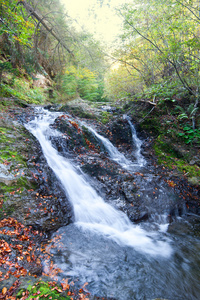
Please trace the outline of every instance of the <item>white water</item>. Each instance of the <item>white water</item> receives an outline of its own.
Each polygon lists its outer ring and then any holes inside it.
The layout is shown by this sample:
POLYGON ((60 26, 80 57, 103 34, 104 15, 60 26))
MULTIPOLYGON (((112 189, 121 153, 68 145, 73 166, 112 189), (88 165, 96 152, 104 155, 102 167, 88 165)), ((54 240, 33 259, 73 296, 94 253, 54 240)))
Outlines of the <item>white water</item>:
POLYGON ((133 225, 125 214, 109 205, 101 198, 87 181, 85 177, 77 171, 70 161, 60 155, 55 148, 52 147, 49 137, 51 135, 59 134, 56 130, 48 128, 50 124, 52 124, 59 113, 51 113, 43 109, 42 112, 33 120, 28 123, 26 127, 38 140, 40 143, 48 164, 52 169, 62 184, 65 190, 67 196, 73 206, 75 219, 75 225, 82 230, 89 230, 97 234, 101 234, 117 242, 119 245, 132 247, 139 251, 153 255, 160 255, 166 257, 171 256, 172 250, 168 241, 159 240, 158 233, 145 231, 139 226, 133 225))
POLYGON ((104 146, 107 150, 111 159, 120 165, 125 169, 129 170, 130 171, 135 171, 135 167, 140 167, 144 166, 146 162, 141 153, 141 149, 142 141, 137 138, 136 131, 133 135, 134 129, 135 131, 134 127, 130 121, 129 119, 128 121, 131 127, 132 135, 133 138, 136 144, 136 148, 137 150, 135 154, 136 156, 136 160, 138 160, 134 163, 126 158, 123 154, 119 152, 117 148, 106 138, 99 134, 91 127, 85 124, 84 125, 86 128, 92 132, 94 136, 95 136, 102 142, 104 146))
POLYGON ((131 129, 132 134, 132 138, 134 145, 135 143, 136 148, 135 157, 136 155, 137 162, 139 166, 143 166, 147 163, 146 162, 144 158, 141 153, 141 150, 142 142, 137 136, 137 134, 135 128, 130 119, 128 116, 125 116, 125 117, 129 124, 131 129))

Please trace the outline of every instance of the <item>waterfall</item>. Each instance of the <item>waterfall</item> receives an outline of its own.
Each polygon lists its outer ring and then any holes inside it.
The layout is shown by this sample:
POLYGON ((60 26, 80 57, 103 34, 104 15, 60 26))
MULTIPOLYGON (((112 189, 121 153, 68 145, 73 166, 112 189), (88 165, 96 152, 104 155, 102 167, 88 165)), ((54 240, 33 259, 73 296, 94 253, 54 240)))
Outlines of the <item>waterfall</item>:
POLYGON ((136 162, 133 162, 128 159, 121 153, 118 150, 108 139, 96 132, 93 128, 89 126, 84 123, 81 123, 91 132, 92 132, 95 137, 101 141, 108 153, 111 159, 120 165, 124 168, 130 171, 135 171, 135 167, 140 167, 144 166, 146 162, 141 153, 141 149, 142 141, 138 138, 134 127, 132 123, 128 120, 129 123, 131 128, 133 141, 136 145, 136 149, 137 149, 135 154, 136 158, 136 162))
POLYGON ((131 166, 133 166, 133 163, 127 159, 126 158, 123 154, 119 152, 117 148, 106 138, 96 132, 93 128, 89 126, 84 123, 84 125, 89 131, 93 133, 93 135, 97 137, 102 143, 108 152, 109 155, 112 160, 116 162, 124 168, 126 168, 126 169, 131 166))
MULTIPOLYGON (((49 125, 52 124, 59 113, 53 113, 43 110, 37 116, 26 125, 26 128, 37 138, 40 143, 48 164, 62 184, 67 196, 73 207, 75 219, 75 224, 84 234, 84 230, 89 230, 97 234, 101 234, 123 246, 126 245, 134 248, 139 251, 153 255, 160 255, 168 258, 172 251, 168 241, 160 240, 155 232, 147 232, 138 225, 133 225, 125 214, 117 210, 103 200, 88 182, 85 176, 79 172, 75 165, 74 165, 67 159, 61 156, 56 149, 52 147, 49 137, 60 133, 55 130, 50 128, 49 125)), ((104 140, 99 134, 100 139, 103 139, 106 144, 107 139, 104 140)), ((126 164, 126 158, 122 163, 126 164)), ((114 153, 113 147, 111 153, 114 153)), ((118 154, 118 150, 114 152, 118 154)))
POLYGON ((137 134, 135 128, 130 119, 128 116, 125 116, 125 117, 129 124, 131 129, 132 135, 132 140, 135 145, 136 149, 135 154, 135 156, 137 160, 138 165, 142 167, 143 166, 147 163, 146 162, 144 158, 141 153, 141 150, 142 142, 137 136, 137 134))

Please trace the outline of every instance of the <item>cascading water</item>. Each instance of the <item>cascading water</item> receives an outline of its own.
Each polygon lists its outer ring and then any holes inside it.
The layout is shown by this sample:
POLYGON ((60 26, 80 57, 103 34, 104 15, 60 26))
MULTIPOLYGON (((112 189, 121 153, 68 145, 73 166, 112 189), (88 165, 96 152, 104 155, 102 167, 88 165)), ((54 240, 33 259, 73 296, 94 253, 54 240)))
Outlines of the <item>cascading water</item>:
POLYGON ((140 166, 144 166, 146 163, 145 159, 144 158, 141 153, 141 150, 142 142, 137 136, 137 134, 135 128, 130 119, 128 116, 125 116, 125 118, 128 122, 130 126, 132 134, 132 138, 134 145, 135 143, 136 150, 135 152, 135 156, 137 160, 138 165, 140 166))
POLYGON ((106 203, 91 186, 84 175, 67 159, 61 156, 52 146, 50 140, 51 135, 60 135, 59 132, 49 127, 60 113, 50 113, 41 109, 36 118, 28 123, 26 127, 39 141, 45 156, 49 165, 63 185, 67 196, 74 208, 75 223, 61 228, 55 233, 55 242, 52 242, 51 252, 54 254, 52 258, 57 265, 62 271, 58 279, 69 277, 74 279, 79 278, 79 287, 87 281, 89 290, 94 295, 121 300, 152 300, 156 298, 183 300, 187 299, 194 300, 200 299, 199 275, 200 260, 198 255, 200 247, 199 241, 195 236, 186 234, 193 229, 186 223, 180 223, 184 230, 180 231, 180 224, 170 225, 167 234, 163 227, 158 231, 150 231, 146 222, 145 230, 140 226, 133 225, 125 215, 106 203), (59 241, 56 237, 61 236, 59 241))
MULTIPOLYGON (((52 169, 62 184, 65 190, 67 196, 73 206, 76 225, 81 228, 90 230, 104 235, 122 245, 125 245, 133 247, 141 251, 154 255, 169 256, 172 250, 168 242, 155 240, 155 233, 152 234, 145 231, 138 226, 133 225, 125 214, 117 210, 105 202, 88 183, 82 174, 79 174, 75 167, 65 158, 59 155, 59 153, 53 148, 49 139, 48 138, 52 131, 55 136, 55 129, 50 131, 49 124, 51 124, 58 115, 44 111, 43 114, 28 123, 26 127, 38 140, 40 143, 44 154, 47 160, 48 164, 52 169)), ((111 144, 105 139, 104 143, 106 143, 110 146, 111 144)), ((100 135, 99 139, 104 139, 100 135)), ((112 154, 114 146, 112 146, 112 154)))
POLYGON ((142 141, 137 138, 136 131, 134 134, 135 129, 133 125, 131 124, 130 120, 127 121, 129 122, 132 132, 132 136, 137 148, 137 150, 135 154, 136 158, 136 162, 133 162, 129 160, 121 153, 118 150, 109 140, 98 133, 91 127, 84 124, 85 127, 93 133, 93 135, 97 137, 103 144, 105 148, 108 152, 111 159, 120 165, 125 169, 129 170, 130 171, 135 171, 135 167, 141 167, 143 166, 147 163, 141 154, 141 149, 142 141))

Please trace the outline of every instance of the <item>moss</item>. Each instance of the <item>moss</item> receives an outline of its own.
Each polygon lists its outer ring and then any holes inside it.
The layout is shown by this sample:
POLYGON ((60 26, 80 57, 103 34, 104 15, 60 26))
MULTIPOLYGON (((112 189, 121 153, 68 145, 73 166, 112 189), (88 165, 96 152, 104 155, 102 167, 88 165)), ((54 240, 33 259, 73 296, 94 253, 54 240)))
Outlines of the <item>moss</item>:
POLYGON ((153 147, 156 155, 158 159, 158 163, 163 165, 168 168, 172 170, 176 170, 180 172, 184 175, 187 175, 188 178, 194 177, 198 177, 200 173, 200 168, 196 165, 189 165, 187 161, 183 158, 177 157, 176 153, 177 154, 169 144, 165 143, 161 140, 161 137, 158 137, 153 147))
POLYGON ((8 207, 4 204, 3 204, 0 210, 0 220, 5 218, 5 214, 7 218, 8 217, 12 215, 15 210, 13 206, 8 206, 8 207))
POLYGON ((15 210, 15 205, 12 205, 16 202, 11 201, 8 205, 7 201, 9 200, 13 200, 14 198, 12 197, 20 197, 20 199, 26 197, 28 188, 29 189, 33 189, 34 191, 36 187, 35 184, 29 182, 27 178, 25 177, 21 177, 17 179, 12 181, 11 180, 11 185, 6 185, 5 183, 1 182, 0 183, 0 194, 4 196, 1 198, 3 201, 3 203, 1 203, 0 212, 0 219, 4 218, 5 215, 8 216, 12 215, 15 210))
MULTIPOLYGON (((29 79, 29 81, 24 78, 17 78, 14 80, 14 84, 10 85, 6 84, 2 84, 1 87, 1 91, 0 96, 3 97, 16 97, 19 105, 22 106, 25 104, 23 101, 30 104, 44 104, 46 101, 46 97, 44 89, 36 87, 31 86, 31 82, 29 79)), ((3 101, 3 105, 6 106, 8 105, 8 101, 3 101)))
POLYGON ((97 116, 95 114, 83 109, 82 107, 75 106, 71 106, 67 104, 63 105, 59 110, 59 111, 63 111, 68 112, 72 114, 81 118, 92 119, 97 119, 97 116))
POLYGON ((26 166, 26 159, 23 155, 19 154, 23 150, 24 146, 25 145, 20 145, 19 140, 22 139, 21 135, 21 131, 20 133, 20 137, 19 134, 14 136, 13 133, 13 129, 0 127, 0 133, 1 133, 0 137, 0 141, 1 147, 0 145, 1 151, 0 162, 3 163, 6 161, 7 164, 11 164, 10 170, 11 170, 17 167, 17 165, 24 166, 26 166), (18 142, 18 143, 16 147, 16 142, 18 142))
POLYGON ((15 191, 16 194, 21 194, 21 192, 25 189, 29 189, 33 187, 33 186, 28 180, 26 177, 22 177, 22 175, 20 178, 14 179, 11 181, 11 185, 6 185, 5 183, 1 182, 0 183, 0 191, 4 193, 9 193, 15 191))
POLYGON ((104 125, 108 123, 109 122, 111 117, 113 117, 111 116, 113 115, 108 112, 104 111, 102 112, 101 113, 101 121, 104 125))

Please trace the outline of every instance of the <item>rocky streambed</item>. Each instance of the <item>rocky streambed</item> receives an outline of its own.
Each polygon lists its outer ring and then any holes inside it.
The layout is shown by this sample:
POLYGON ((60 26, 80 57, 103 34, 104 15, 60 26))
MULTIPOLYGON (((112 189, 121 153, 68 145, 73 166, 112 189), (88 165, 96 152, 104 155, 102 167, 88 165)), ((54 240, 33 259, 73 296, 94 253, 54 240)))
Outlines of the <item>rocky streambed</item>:
MULTIPOLYGON (((199 191, 198 186, 190 186, 184 177, 179 178, 162 166, 158 166, 151 147, 151 140, 139 127, 137 133, 142 142, 141 153, 147 162, 141 167, 135 167, 131 170, 125 168, 115 161, 110 159, 108 151, 105 146, 87 127, 91 127, 104 137, 109 139, 116 148, 129 160, 134 162, 136 160, 135 153, 136 146, 133 140, 130 125, 126 119, 120 114, 112 118, 110 122, 105 125, 98 121, 99 111, 95 115, 94 111, 86 111, 83 117, 68 114, 69 106, 65 110, 62 106, 61 112, 51 126, 63 134, 59 136, 51 136, 51 143, 61 155, 69 158, 80 168, 80 172, 87 174, 90 184, 108 203, 127 214, 129 218, 134 224, 148 221, 148 224, 163 223, 162 216, 171 224, 168 231, 181 233, 191 231, 194 236, 199 236, 199 191), (186 227, 177 222, 180 216, 189 222, 186 227)), ((27 227, 32 226, 28 239, 34 241, 35 248, 39 249, 42 243, 46 242, 53 233, 60 228, 74 222, 73 209, 61 184, 47 163, 39 143, 34 136, 24 128, 24 124, 34 118, 35 113, 32 107, 14 109, 10 108, 1 114, 0 124, 1 136, 0 190, 1 212, 1 219, 10 218, 27 227)), ((43 254, 41 250, 37 250, 37 257, 41 256, 40 260, 33 259, 25 264, 21 261, 19 265, 29 271, 23 274, 26 283, 30 278, 36 280, 36 276, 42 276, 44 264, 41 260, 43 254)), ((4 278, 1 282, 2 287, 7 286, 16 279, 15 275, 10 274, 8 279, 4 278)), ((1 238, 9 242, 7 235, 2 230, 8 228, 8 223, 3 222, 1 227, 1 238)), ((1 265, 2 279, 6 274, 3 264, 1 265)), ((59 108, 49 107, 53 111, 59 108)), ((26 245, 25 250, 30 246, 26 245)))

